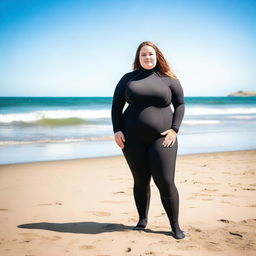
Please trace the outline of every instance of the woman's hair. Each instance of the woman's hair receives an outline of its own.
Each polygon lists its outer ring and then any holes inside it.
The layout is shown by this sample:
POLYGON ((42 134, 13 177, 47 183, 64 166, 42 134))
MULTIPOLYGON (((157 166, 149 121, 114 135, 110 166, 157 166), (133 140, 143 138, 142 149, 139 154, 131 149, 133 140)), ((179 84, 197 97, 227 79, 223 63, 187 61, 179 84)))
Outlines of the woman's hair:
POLYGON ((155 67, 157 71, 164 75, 166 75, 175 79, 178 79, 171 69, 159 48, 153 43, 149 41, 143 41, 138 47, 136 53, 135 59, 133 65, 133 70, 138 70, 142 68, 142 67, 139 60, 139 56, 141 48, 146 45, 149 46, 150 46, 155 49, 156 54, 157 62, 155 67))

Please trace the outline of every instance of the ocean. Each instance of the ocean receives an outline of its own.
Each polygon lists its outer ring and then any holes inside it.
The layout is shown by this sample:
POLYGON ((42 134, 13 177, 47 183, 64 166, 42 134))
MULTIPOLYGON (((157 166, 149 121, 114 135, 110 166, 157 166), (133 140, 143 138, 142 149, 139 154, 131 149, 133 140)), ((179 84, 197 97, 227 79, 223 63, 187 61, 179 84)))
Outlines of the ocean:
MULTIPOLYGON (((0 97, 0 164, 18 163, 68 159, 121 155, 123 151, 114 143, 111 119, 111 109, 112 97, 0 97)), ((185 97, 185 115, 178 136, 178 155, 198 153, 256 149, 256 97, 246 96, 232 97, 185 97)))

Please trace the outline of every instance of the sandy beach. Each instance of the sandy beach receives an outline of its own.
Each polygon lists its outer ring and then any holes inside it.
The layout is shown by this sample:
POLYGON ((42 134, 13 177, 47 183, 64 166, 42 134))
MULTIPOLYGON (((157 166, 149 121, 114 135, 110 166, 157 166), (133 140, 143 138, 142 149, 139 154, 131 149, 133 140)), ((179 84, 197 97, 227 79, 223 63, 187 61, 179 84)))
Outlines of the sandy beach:
POLYGON ((0 255, 23 256, 60 256, 71 255, 98 256, 147 255, 168 256, 233 255, 251 256, 256 254, 256 202, 255 198, 256 182, 255 176, 256 166, 256 150, 239 151, 178 156, 177 161, 175 178, 180 198, 180 225, 186 234, 186 238, 182 240, 176 240, 171 236, 168 219, 161 204, 159 192, 151 179, 151 200, 149 212, 149 223, 145 231, 133 231, 132 227, 137 223, 137 214, 132 192, 133 182, 129 168, 123 156, 33 163, 5 165, 0 165, 0 255))

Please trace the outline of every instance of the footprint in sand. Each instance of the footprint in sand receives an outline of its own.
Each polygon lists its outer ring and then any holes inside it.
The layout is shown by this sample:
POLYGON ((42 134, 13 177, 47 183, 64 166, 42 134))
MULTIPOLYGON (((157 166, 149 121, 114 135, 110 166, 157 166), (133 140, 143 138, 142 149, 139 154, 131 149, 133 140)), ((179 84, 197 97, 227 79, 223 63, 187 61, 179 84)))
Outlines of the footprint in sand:
POLYGON ((109 216, 112 214, 110 212, 106 212, 96 211, 92 211, 91 213, 96 216, 101 216, 99 217, 105 216, 109 216))
POLYGON ((192 183, 195 184, 208 185, 221 185, 221 183, 206 182, 201 182, 196 180, 192 180, 192 183))
POLYGON ((217 220, 220 221, 224 223, 229 223, 230 221, 226 219, 221 219, 217 220))
POLYGON ((209 189, 205 188, 201 191, 208 192, 215 192, 220 190, 217 189, 209 189))
POLYGON ((145 252, 145 255, 155 255, 155 253, 151 251, 147 252, 145 252))
POLYGON ((30 240, 26 239, 28 240, 25 240, 19 243, 28 243, 32 241, 32 239, 30 240))
POLYGON ((244 236, 240 234, 235 232, 229 232, 229 234, 240 237, 242 237, 244 236))
POLYGON ((206 243, 204 247, 208 249, 210 251, 221 251, 223 250, 219 247, 217 246, 221 244, 219 243, 218 243, 211 241, 205 241, 206 243))
POLYGON ((37 206, 50 206, 55 204, 56 205, 62 205, 62 203, 60 202, 57 202, 53 203, 45 203, 34 205, 37 206))
POLYGON ((8 211, 8 209, 1 208, 0 211, 8 211))
POLYGON ((209 244, 217 245, 220 244, 212 241, 208 241, 209 244))
POLYGON ((235 197, 235 195, 231 194, 225 194, 221 195, 221 197, 235 197))
POLYGON ((155 216, 156 217, 163 217, 161 216, 165 215, 167 214, 163 212, 159 215, 155 216))
POLYGON ((117 191, 119 192, 115 192, 112 194, 126 193, 123 191, 117 191))
POLYGON ((94 249, 95 247, 91 245, 84 245, 80 246, 81 249, 86 250, 90 249, 94 249))
POLYGON ((200 233, 203 232, 201 229, 190 226, 188 229, 187 233, 189 233, 192 232, 190 233, 196 232, 200 233))
POLYGON ((209 197, 213 196, 211 194, 197 193, 192 193, 196 196, 211 196, 209 197))
POLYGON ((55 241, 60 239, 63 237, 58 236, 54 235, 56 236, 42 236, 35 233, 20 233, 18 234, 24 236, 26 240, 25 240, 21 243, 28 242, 29 242, 35 239, 39 238, 45 240, 51 241, 55 241))

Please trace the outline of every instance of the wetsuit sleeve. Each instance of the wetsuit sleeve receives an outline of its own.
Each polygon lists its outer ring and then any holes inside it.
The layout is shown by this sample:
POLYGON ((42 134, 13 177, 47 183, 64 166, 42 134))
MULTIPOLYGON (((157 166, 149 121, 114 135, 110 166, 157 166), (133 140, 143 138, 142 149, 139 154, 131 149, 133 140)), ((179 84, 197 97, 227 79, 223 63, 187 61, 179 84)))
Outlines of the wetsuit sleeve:
POLYGON ((171 128, 172 129, 178 133, 181 123, 183 119, 185 110, 184 97, 183 89, 179 81, 175 79, 176 80, 173 80, 170 86, 172 93, 172 104, 174 108, 173 120, 171 128))
POLYGON ((113 127, 113 132, 121 131, 122 129, 122 111, 124 107, 126 101, 124 95, 124 90, 126 85, 127 79, 126 80, 127 75, 125 74, 120 80, 117 85, 115 89, 112 102, 111 115, 113 127))

